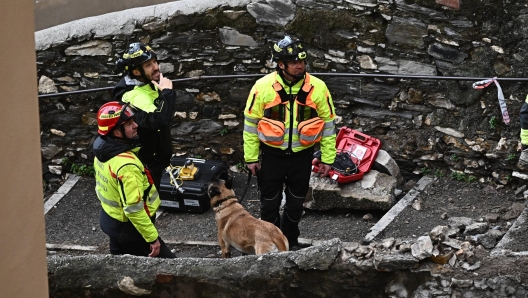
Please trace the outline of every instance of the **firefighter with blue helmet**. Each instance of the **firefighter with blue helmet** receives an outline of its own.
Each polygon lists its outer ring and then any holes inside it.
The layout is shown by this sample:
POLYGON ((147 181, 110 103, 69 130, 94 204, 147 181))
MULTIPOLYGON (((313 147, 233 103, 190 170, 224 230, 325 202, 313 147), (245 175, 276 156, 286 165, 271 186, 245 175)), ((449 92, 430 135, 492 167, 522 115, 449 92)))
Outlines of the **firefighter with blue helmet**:
POLYGON ((261 219, 272 223, 279 227, 287 238, 291 248, 299 247, 298 239, 300 232, 298 225, 303 213, 303 204, 308 191, 315 145, 320 146, 322 155, 318 173, 322 177, 327 176, 336 155, 335 109, 329 90, 324 82, 306 72, 306 62, 307 53, 304 43, 287 36, 273 45, 272 59, 276 64, 276 70, 256 81, 249 94, 244 112, 245 117, 243 134, 244 146, 244 158, 248 168, 258 178, 261 204, 261 219), (279 214, 283 191, 285 195, 286 201, 282 215, 279 214))
POLYGON ((124 71, 126 74, 114 88, 112 92, 115 99, 129 104, 136 109, 136 121, 138 125, 138 134, 141 145, 138 155, 141 160, 151 171, 156 186, 159 190, 162 175, 169 164, 173 153, 171 130, 171 122, 175 109, 176 94, 173 88, 172 81, 164 77, 160 70, 156 54, 152 48, 141 42, 130 43, 128 48, 116 64, 119 70, 124 71))

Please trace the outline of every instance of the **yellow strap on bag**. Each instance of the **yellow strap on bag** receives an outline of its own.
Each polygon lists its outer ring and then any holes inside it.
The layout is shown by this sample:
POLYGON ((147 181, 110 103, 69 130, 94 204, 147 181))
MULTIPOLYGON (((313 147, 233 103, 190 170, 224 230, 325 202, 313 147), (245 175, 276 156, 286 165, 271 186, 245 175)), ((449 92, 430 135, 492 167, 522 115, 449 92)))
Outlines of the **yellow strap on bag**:
POLYGON ((283 122, 276 120, 274 120, 264 117, 259 121, 257 128, 258 134, 259 139, 266 144, 278 146, 284 143, 285 127, 283 122))
POLYGON ((298 124, 299 140, 302 145, 305 146, 311 145, 321 140, 322 136, 322 132, 324 128, 325 124, 323 120, 319 117, 316 117, 302 121, 298 124))

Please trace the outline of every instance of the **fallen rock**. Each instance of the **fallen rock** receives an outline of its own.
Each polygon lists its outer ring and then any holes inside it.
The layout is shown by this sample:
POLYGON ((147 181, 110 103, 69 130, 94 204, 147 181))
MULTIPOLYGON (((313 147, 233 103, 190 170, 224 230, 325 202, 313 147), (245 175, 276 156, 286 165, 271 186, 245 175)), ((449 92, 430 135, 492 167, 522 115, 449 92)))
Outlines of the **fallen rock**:
POLYGON ((304 206, 305 208, 315 210, 349 209, 360 210, 388 210, 395 204, 395 191, 397 184, 397 179, 393 177, 374 170, 371 170, 363 176, 361 180, 351 182, 341 185, 327 177, 321 178, 313 172, 310 181, 310 191, 304 206))
POLYGON ((431 256, 432 256, 433 246, 431 239, 429 236, 422 236, 417 239, 416 243, 411 246, 412 254, 412 256, 419 260, 422 260, 431 256))

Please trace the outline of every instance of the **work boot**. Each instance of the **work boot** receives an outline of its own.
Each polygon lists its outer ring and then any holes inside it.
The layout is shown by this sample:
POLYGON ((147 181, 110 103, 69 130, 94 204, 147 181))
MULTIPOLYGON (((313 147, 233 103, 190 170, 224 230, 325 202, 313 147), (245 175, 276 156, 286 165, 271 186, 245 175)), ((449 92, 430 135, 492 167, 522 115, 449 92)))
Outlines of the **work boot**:
POLYGON ((521 151, 521 155, 520 156, 517 164, 517 168, 522 171, 528 171, 528 145, 522 145, 521 151))

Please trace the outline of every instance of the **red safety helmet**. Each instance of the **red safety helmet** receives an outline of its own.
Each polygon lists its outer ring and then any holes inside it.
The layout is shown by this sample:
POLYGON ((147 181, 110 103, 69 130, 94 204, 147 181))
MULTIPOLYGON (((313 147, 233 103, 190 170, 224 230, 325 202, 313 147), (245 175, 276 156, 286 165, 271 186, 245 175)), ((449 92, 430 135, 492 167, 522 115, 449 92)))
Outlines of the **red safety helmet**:
POLYGON ((124 123, 135 116, 133 109, 127 104, 121 104, 117 101, 114 101, 103 104, 100 108, 97 115, 98 133, 101 135, 106 135, 115 127, 120 125, 124 123))

